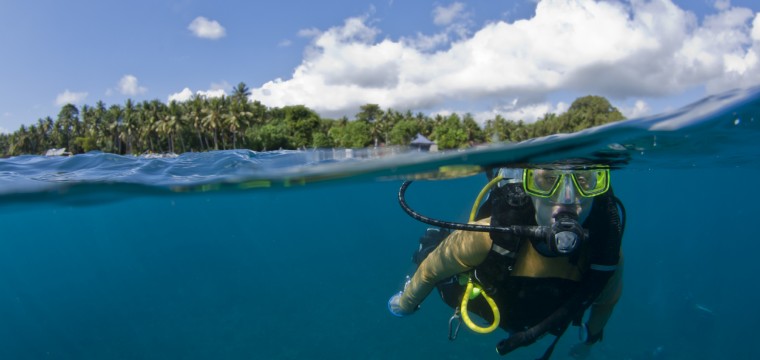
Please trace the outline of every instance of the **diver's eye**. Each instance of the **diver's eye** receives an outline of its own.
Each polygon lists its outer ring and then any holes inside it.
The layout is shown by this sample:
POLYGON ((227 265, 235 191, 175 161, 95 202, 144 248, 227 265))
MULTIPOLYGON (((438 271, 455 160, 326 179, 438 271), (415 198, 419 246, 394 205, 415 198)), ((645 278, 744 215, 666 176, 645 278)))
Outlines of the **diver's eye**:
POLYGON ((596 185, 596 174, 593 172, 580 172, 575 174, 575 179, 578 186, 582 189, 586 190, 594 188, 596 185))
POLYGON ((537 188, 544 191, 548 191, 552 189, 559 179, 560 175, 556 174, 548 173, 537 173, 534 179, 534 183, 537 188))

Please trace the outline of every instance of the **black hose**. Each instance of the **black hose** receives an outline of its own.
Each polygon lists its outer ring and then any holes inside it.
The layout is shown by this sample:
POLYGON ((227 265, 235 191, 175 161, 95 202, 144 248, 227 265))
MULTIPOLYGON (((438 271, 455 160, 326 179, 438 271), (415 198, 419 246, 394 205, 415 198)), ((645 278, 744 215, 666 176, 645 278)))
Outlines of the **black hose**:
POLYGON ((619 198, 615 197, 613 199, 615 203, 619 208, 621 213, 620 237, 621 239, 623 236, 623 234, 625 229, 627 216, 626 215, 626 210, 622 202, 619 198))
POLYGON ((418 213, 409 207, 405 199, 405 192, 412 181, 405 181, 401 186, 399 190, 398 197, 399 203, 403 210, 414 219, 427 224, 439 227, 455 230, 473 231, 482 232, 493 232, 508 233, 520 236, 544 236, 546 229, 541 226, 517 226, 501 227, 486 225, 471 224, 454 222, 439 220, 427 217, 418 213))

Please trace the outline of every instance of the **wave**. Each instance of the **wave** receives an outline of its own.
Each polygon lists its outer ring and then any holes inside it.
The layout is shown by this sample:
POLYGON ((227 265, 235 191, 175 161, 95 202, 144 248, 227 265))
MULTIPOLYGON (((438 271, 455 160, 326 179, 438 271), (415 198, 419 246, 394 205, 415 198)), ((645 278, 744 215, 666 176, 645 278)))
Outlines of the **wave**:
MULTIPOLYGON (((493 144, 464 150, 429 153, 402 148, 346 149, 325 149, 259 152, 241 150, 186 153, 174 157, 126 156, 95 152, 67 157, 21 156, 0 160, 0 197, 5 202, 60 199, 87 204, 105 199, 125 197, 129 194, 157 195, 168 193, 242 190, 299 186, 328 181, 366 179, 390 179, 440 174, 441 169, 476 169, 550 162, 570 158, 585 158, 617 168, 759 167, 760 163, 760 149, 753 144, 760 131, 760 87, 740 89, 705 98, 681 109, 659 115, 616 122, 570 134, 559 134, 516 143, 493 144)), ((466 170, 453 176, 464 176, 473 172, 466 170)))

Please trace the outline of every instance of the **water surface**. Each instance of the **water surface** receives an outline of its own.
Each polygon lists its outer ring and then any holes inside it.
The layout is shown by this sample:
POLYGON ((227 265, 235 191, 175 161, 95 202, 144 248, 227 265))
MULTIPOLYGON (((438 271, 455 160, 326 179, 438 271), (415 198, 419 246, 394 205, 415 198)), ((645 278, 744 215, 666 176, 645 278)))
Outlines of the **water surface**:
MULTIPOLYGON (((385 305, 389 296, 400 289, 405 275, 415 271, 409 258, 426 226, 408 217, 397 204, 397 191, 403 179, 428 176, 442 168, 534 163, 573 157, 593 158, 613 165, 613 188, 627 208, 628 220, 623 246, 626 261, 624 293, 606 329, 603 342, 595 346, 591 359, 691 359, 760 357, 753 338, 760 321, 755 274, 760 273, 756 224, 760 167, 760 89, 750 89, 717 95, 672 113, 617 123, 573 134, 447 153, 399 153, 400 149, 373 149, 351 152, 327 150, 255 153, 246 150, 185 154, 175 158, 153 159, 96 153, 65 157, 24 156, 0 160, 0 337, 0 358, 13 359, 195 359, 308 358, 429 359, 497 358, 493 347, 505 334, 480 335, 464 330, 454 343, 446 339, 451 311, 433 293, 414 316, 401 319, 390 316, 385 305)), ((483 173, 446 180, 416 182, 408 192, 408 202, 425 215, 456 221, 465 221, 474 198, 487 181, 483 173)), ((508 355, 512 359, 538 358, 552 339, 508 355)), ((552 358, 562 359, 577 338, 575 328, 569 329, 552 358)))

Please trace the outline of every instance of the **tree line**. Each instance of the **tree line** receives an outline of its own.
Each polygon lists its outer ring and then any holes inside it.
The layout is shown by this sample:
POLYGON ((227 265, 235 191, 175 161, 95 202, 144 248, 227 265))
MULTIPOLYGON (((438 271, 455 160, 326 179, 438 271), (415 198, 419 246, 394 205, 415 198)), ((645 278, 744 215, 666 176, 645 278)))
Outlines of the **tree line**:
POLYGON ((232 95, 212 98, 196 95, 186 102, 172 101, 166 104, 158 100, 138 102, 129 99, 122 105, 115 104, 108 107, 100 100, 93 106, 83 105, 80 110, 73 104, 63 105, 55 120, 48 116, 31 125, 23 125, 12 134, 0 134, 0 156, 4 157, 26 154, 43 154, 50 148, 65 148, 74 154, 95 150, 119 154, 133 154, 170 152, 175 153, 244 148, 259 151, 282 149, 326 148, 358 148, 388 145, 407 145, 419 133, 436 142, 440 149, 461 148, 488 142, 517 141, 559 133, 569 133, 610 122, 621 120, 625 117, 602 96, 587 96, 576 99, 565 113, 559 115, 548 113, 534 123, 508 120, 499 115, 489 120, 481 127, 469 113, 462 115, 457 114, 428 116, 421 113, 401 112, 391 109, 384 110, 376 104, 362 105, 352 121, 345 117, 338 119, 322 118, 314 111, 303 105, 279 107, 267 107, 256 101, 249 101, 250 89, 242 82, 232 89, 232 95))

